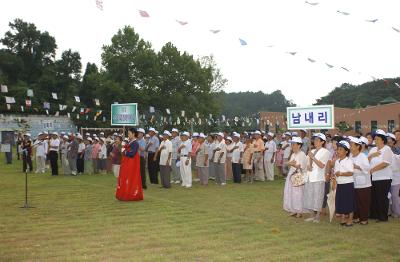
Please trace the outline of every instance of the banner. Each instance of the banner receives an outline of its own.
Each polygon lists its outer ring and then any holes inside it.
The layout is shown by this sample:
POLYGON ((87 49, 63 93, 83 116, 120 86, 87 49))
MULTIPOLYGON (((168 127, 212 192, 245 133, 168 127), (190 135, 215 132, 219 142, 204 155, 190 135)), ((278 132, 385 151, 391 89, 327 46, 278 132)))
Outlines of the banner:
POLYGON ((334 105, 320 105, 322 106, 298 107, 287 107, 287 122, 289 130, 294 129, 335 129, 334 122, 334 105))
POLYGON ((138 120, 138 116, 137 103, 130 103, 126 104, 112 104, 111 107, 111 125, 126 126, 136 126, 139 124, 138 120))

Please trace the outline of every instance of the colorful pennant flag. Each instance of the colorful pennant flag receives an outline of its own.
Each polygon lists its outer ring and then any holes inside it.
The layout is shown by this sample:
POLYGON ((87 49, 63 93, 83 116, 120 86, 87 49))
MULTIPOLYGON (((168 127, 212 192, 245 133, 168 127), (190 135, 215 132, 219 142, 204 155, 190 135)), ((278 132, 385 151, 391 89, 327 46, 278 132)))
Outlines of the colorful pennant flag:
POLYGON ((52 97, 54 100, 58 100, 58 98, 57 93, 52 93, 52 97))
POLYGON ((96 0, 96 6, 99 10, 103 11, 103 1, 101 0, 96 0))
POLYGON ((220 32, 220 30, 211 30, 213 29, 209 30, 211 33, 216 34, 220 32))
POLYGON ((176 20, 176 22, 177 22, 181 25, 183 26, 188 24, 188 22, 176 20))
POLYGON ((149 12, 147 12, 143 10, 139 10, 139 13, 141 17, 145 17, 146 18, 150 17, 148 13, 149 12))
POLYGON ((242 46, 248 45, 246 44, 248 43, 244 40, 240 38, 239 37, 239 41, 242 46))

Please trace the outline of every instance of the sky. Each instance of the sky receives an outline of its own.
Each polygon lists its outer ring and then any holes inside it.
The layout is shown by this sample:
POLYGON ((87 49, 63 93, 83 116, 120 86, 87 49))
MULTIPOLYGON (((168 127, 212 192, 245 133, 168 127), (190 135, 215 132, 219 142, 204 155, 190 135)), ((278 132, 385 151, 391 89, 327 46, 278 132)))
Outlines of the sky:
POLYGON ((57 57, 65 50, 70 48, 81 54, 83 69, 88 61, 101 66, 102 45, 110 45, 112 36, 121 28, 127 25, 132 26, 141 37, 150 42, 155 50, 159 51, 165 43, 172 42, 181 52, 186 51, 196 58, 212 54, 223 75, 228 81, 225 92, 260 91, 267 93, 280 89, 287 98, 300 106, 312 105, 319 98, 344 83, 359 84, 373 80, 372 76, 378 79, 400 77, 400 34, 391 28, 400 28, 400 0, 322 0, 309 1, 318 5, 310 5, 301 0, 249 0, 245 1, 205 0, 103 0, 103 11, 98 8, 95 0, 12 0, 0 2, 0 37, 9 29, 8 23, 16 18, 35 24, 39 30, 48 32, 55 37, 58 46, 57 57), (151 17, 145 18, 140 16, 138 10, 145 10, 151 17), (248 45, 241 45, 239 39, 244 39, 248 45), (176 20, 188 22, 183 27, 176 20), (208 30, 221 30, 214 35, 208 30), (336 11, 350 13, 345 16, 336 11), (329 68, 325 63, 332 64, 334 68, 329 68), (364 21, 378 19, 375 23, 364 21), (294 56, 287 52, 297 52, 294 56), (340 68, 345 67, 350 73, 340 68), (311 63, 308 58, 316 61, 311 63))

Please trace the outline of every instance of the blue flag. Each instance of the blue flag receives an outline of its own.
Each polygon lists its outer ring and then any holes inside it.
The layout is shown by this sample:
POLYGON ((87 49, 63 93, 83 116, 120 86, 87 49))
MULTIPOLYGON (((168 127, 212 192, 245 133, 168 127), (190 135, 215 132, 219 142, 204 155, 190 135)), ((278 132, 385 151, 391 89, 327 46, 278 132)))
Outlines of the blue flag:
POLYGON ((247 42, 244 40, 239 38, 240 43, 242 46, 247 45, 247 42))

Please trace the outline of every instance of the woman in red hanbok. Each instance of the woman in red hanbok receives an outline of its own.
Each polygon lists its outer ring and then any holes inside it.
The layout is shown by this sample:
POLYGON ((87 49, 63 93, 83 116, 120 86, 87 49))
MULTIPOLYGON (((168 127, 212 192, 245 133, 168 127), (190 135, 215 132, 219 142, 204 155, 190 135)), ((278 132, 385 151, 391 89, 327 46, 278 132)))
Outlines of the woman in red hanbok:
POLYGON ((128 137, 130 142, 124 146, 123 154, 120 169, 117 186, 116 193, 116 199, 123 201, 138 201, 143 200, 143 192, 141 180, 140 169, 140 158, 138 150, 140 146, 136 140, 137 135, 137 131, 134 127, 128 130, 128 137))

